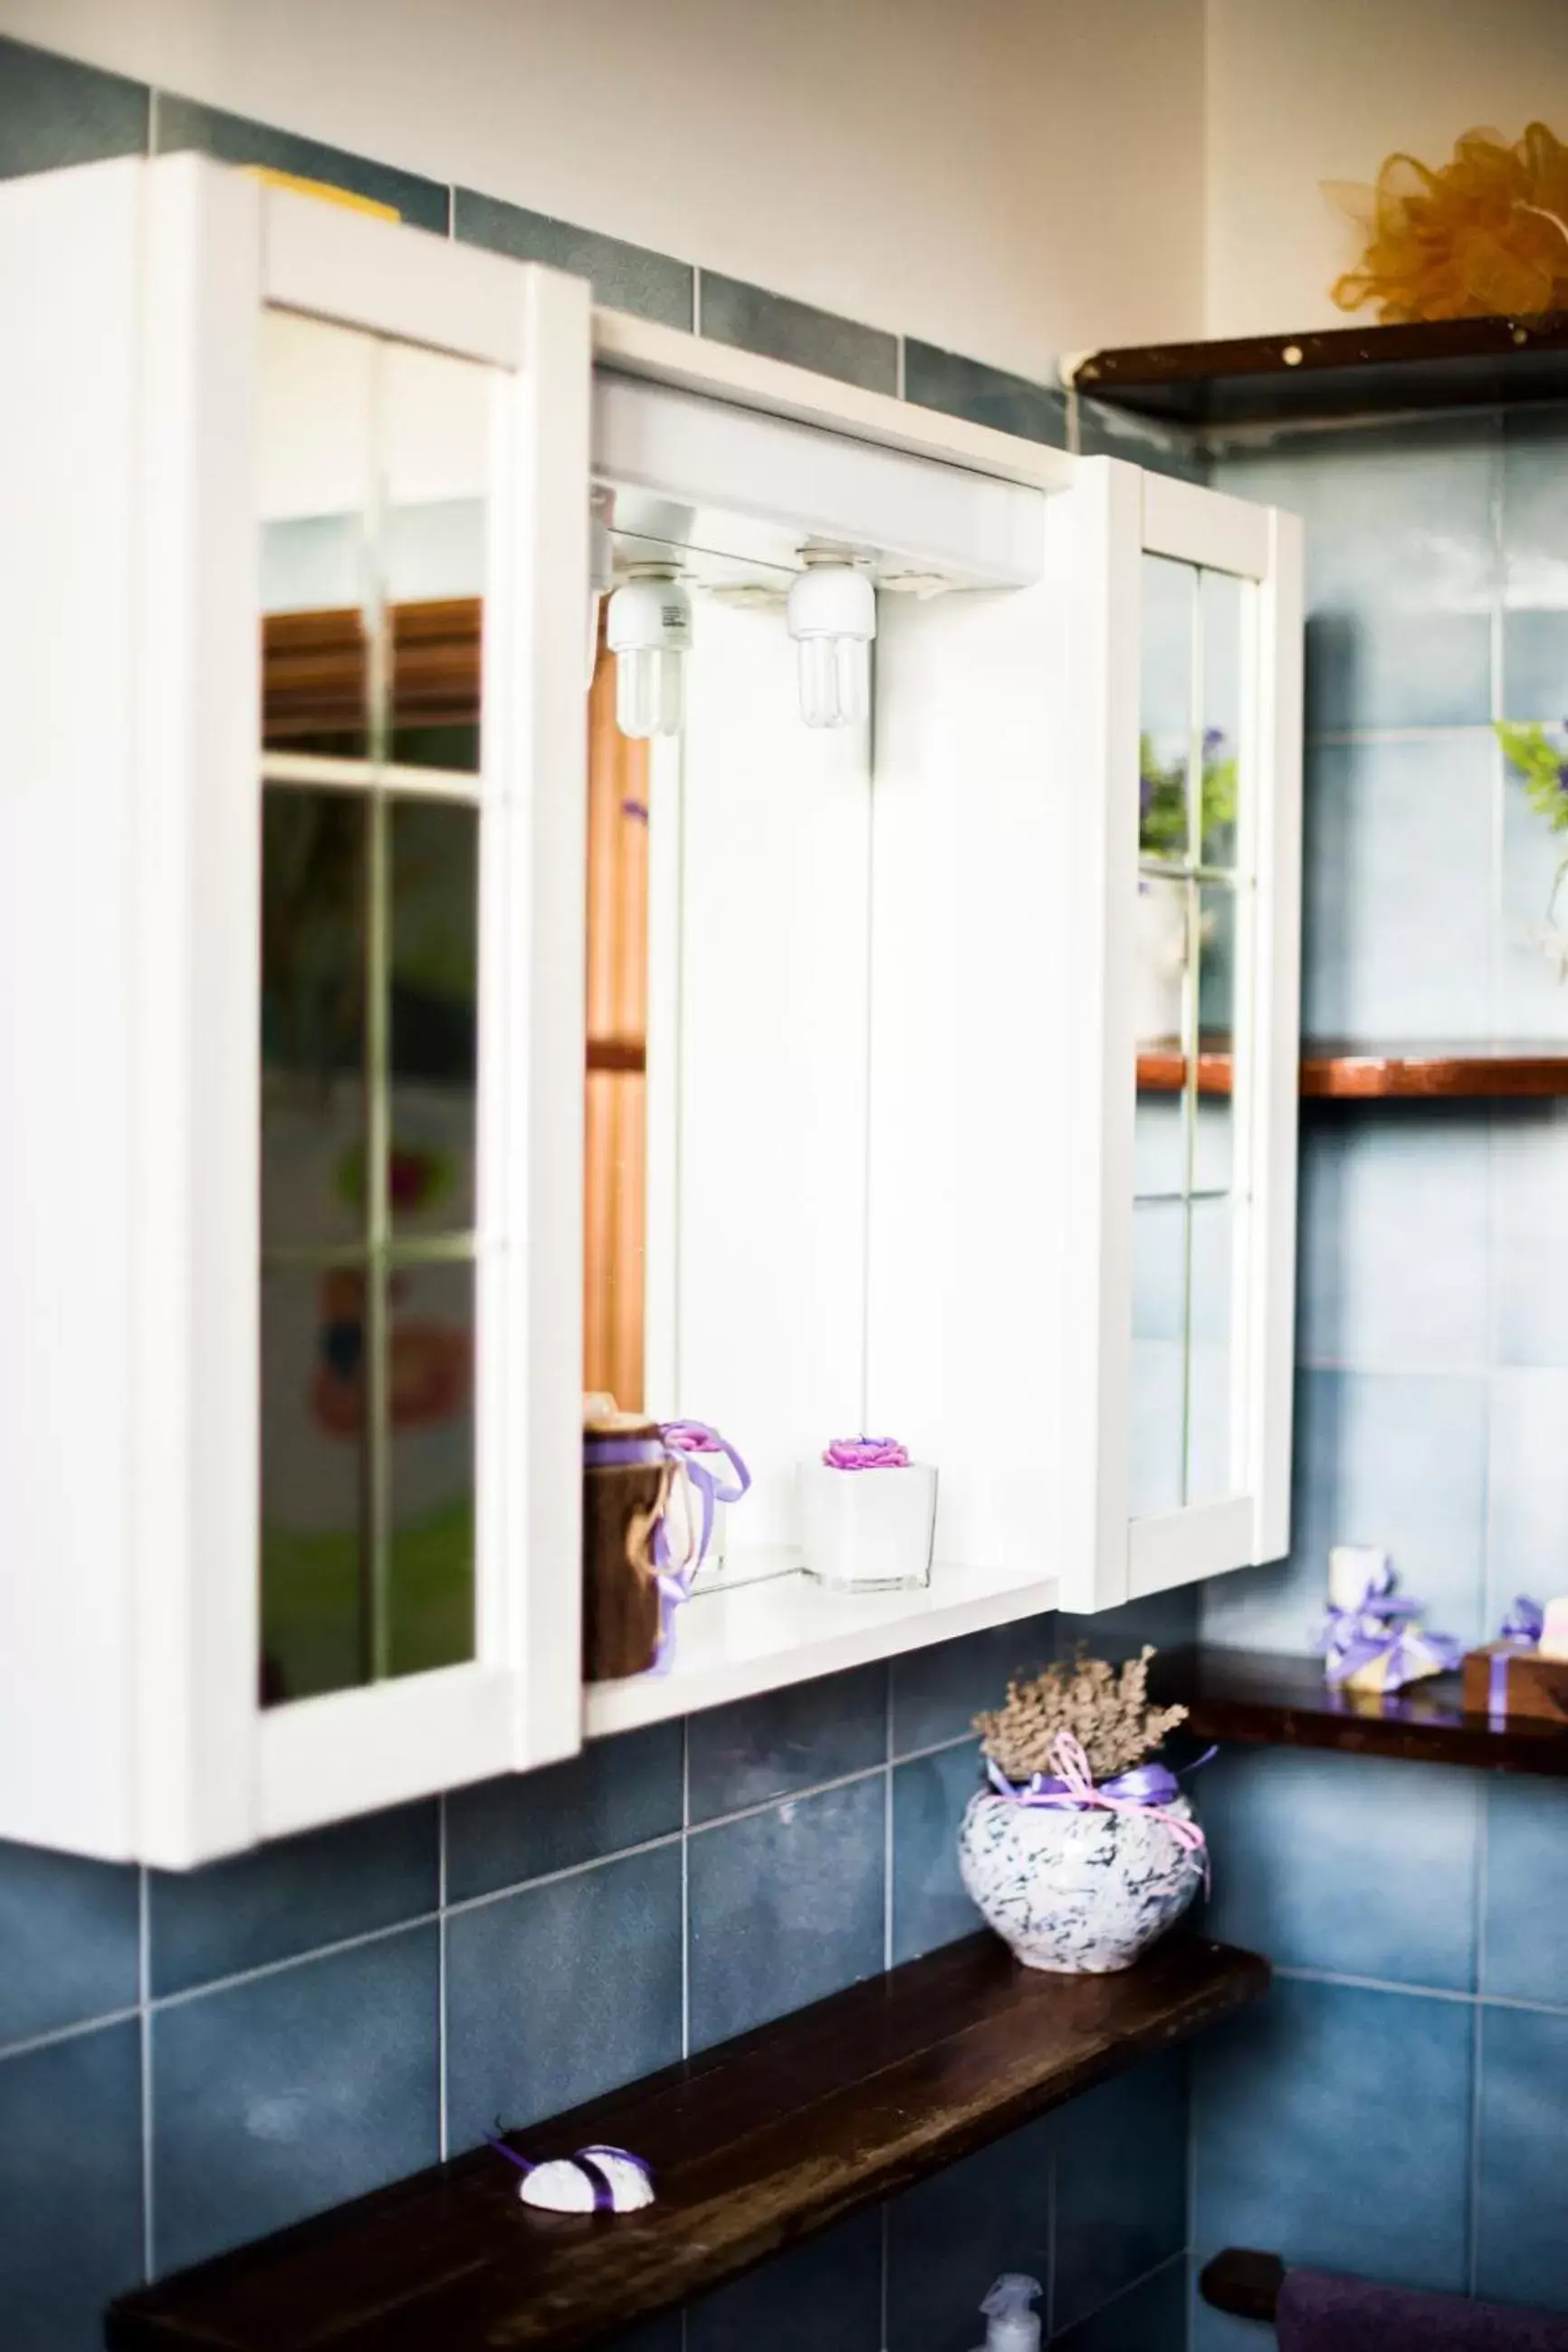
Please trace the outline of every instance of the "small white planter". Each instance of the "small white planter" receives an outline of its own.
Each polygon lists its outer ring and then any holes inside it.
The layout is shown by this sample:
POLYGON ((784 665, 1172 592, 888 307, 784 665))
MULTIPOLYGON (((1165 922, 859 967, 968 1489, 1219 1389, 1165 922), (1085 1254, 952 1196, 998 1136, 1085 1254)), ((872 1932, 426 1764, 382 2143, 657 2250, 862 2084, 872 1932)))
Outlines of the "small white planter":
POLYGON ((920 1587, 930 1583, 937 1491, 937 1470, 923 1464, 844 1470, 816 1460, 800 1465, 799 1483, 805 1569, 816 1580, 835 1589, 853 1591, 920 1587))
MULTIPOLYGON (((1033 1807, 983 1790, 970 1801, 958 1832, 960 1871, 965 1888, 988 1923, 1027 1968, 1063 1973, 1107 1973, 1127 1968, 1186 1911, 1203 1880, 1202 1854, 1184 1848, 1168 1824, 1147 1812, 1033 1807)), ((1187 1800, 1177 1797, 1167 1811, 1190 1819, 1187 1800)))

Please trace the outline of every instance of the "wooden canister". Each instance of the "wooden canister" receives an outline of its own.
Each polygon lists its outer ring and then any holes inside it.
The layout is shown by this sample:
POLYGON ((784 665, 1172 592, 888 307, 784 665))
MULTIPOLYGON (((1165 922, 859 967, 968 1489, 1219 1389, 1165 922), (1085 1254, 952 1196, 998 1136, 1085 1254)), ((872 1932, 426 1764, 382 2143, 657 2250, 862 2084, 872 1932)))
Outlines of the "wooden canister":
POLYGON ((672 1472, 657 1423, 632 1413, 594 1412, 585 1416, 584 1447, 584 1675, 589 1683, 644 1673, 656 1663, 660 1612, 653 1549, 655 1530, 665 1507, 672 1472))

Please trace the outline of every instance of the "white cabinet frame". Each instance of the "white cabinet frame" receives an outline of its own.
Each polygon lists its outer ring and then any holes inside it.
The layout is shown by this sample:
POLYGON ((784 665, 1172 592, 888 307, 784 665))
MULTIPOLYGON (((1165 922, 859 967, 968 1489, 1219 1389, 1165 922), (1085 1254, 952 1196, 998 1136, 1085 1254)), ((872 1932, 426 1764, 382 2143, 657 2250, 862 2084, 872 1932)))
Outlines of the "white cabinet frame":
MULTIPOLYGON (((35 1643, 0 1640, 0 1832, 179 1867, 275 1834, 570 1752, 578 1744, 584 751, 591 305, 582 281, 427 237, 184 156, 94 166, 8 190, 0 220, 0 268, 18 292, 0 515, 39 507, 32 535, 6 547, 23 587, 52 488, 75 573, 119 555, 115 609, 83 655, 85 693, 103 702, 92 761, 20 667, 15 685, 29 761, 0 820, 10 890, 62 885, 71 858, 98 919, 93 970, 72 980, 103 1007, 77 1062, 26 1108, 49 1121, 47 1162, 93 1167, 124 1239, 81 1326, 117 1366, 68 1439, 38 1409, 0 1417, 7 1528, 34 1555, 8 1570, 7 1606, 33 1618, 18 1578, 54 1579, 54 1632, 35 1643), (262 1710, 259 1704, 258 1440, 260 737, 257 474, 259 321, 268 305, 428 347, 502 371, 494 415, 484 647, 477 1337, 476 1650, 474 1663, 262 1710), (79 1518, 68 1488, 103 1475, 112 1483, 94 1546, 57 1541, 79 1518), (66 491, 79 446, 100 446, 94 513, 66 491), (61 352, 98 336, 100 366, 61 367, 61 352)), ((9 1209, 0 1257, 69 1265, 81 1204, 70 1184, 52 1201, 40 1150, 9 1209)), ((10 1029, 0 1068, 32 1078, 10 1029)), ((16 1009, 26 970, 0 965, 16 1009)))
POLYGON ((1085 532, 1086 596, 1105 625, 1089 672, 1103 793, 1086 796, 1076 864, 1082 909, 1079 961, 1088 987, 1068 1085, 1084 1135, 1072 1162, 1064 1282, 1064 1327, 1078 1341, 1083 1377, 1067 1385, 1061 1550, 1063 1606, 1089 1612, 1282 1554, 1289 1549, 1293 1368, 1300 921, 1302 528, 1295 516, 1103 460, 1094 526, 1085 532), (1248 1182, 1233 1257, 1231 1353, 1236 1493, 1147 1518, 1130 1517, 1133 1155, 1136 1055, 1132 985, 1139 862, 1140 570, 1146 552, 1233 575, 1244 583, 1240 805, 1256 901, 1249 957, 1238 976, 1232 1096, 1238 1131, 1248 1139, 1248 1182))

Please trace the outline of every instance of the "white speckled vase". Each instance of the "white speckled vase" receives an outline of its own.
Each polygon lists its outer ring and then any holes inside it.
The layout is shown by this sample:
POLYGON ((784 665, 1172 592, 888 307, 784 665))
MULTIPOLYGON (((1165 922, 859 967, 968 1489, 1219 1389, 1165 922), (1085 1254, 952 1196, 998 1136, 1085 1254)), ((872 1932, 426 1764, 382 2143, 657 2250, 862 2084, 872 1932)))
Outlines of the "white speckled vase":
MULTIPOLYGON (((1027 1968, 1064 1973, 1106 1973, 1124 1969, 1185 1912, 1203 1880, 1203 1854, 1184 1848, 1166 1823, 1146 1813, 1031 1806, 981 1790, 969 1801, 959 1832, 959 1867, 965 1888, 989 1924, 1027 1968)), ((1180 1797, 1167 1810, 1189 1819, 1192 1808, 1180 1797)))

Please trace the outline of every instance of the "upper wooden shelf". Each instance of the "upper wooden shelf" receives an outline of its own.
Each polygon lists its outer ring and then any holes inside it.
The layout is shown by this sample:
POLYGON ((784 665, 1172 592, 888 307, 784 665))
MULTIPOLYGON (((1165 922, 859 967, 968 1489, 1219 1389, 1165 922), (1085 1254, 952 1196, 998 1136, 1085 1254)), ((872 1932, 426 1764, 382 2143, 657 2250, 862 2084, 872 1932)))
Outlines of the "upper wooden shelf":
POLYGON ((1491 1717, 1463 1712, 1458 1674, 1433 1677, 1386 1697, 1331 1689, 1325 1681, 1322 1660, 1251 1652, 1207 1650, 1163 1657, 1159 1675, 1162 1698, 1180 1698, 1191 1708, 1187 1729, 1199 1739, 1339 1750, 1538 1776, 1568 1777, 1568 1724, 1518 1716, 1495 1726, 1491 1717))
MULTIPOLYGON (((1421 1098, 1549 1098, 1568 1096, 1568 1042, 1560 1050, 1519 1044, 1412 1045, 1388 1047, 1310 1041, 1302 1045, 1300 1091, 1304 1097, 1332 1099, 1421 1098)), ((1185 1060, 1176 1047, 1141 1050, 1138 1060, 1138 1086, 1144 1092, 1179 1092, 1184 1081, 1185 1060)), ((1233 1066, 1227 1052, 1204 1049, 1198 1056, 1198 1092, 1208 1097, 1230 1094, 1233 1066)))
POLYGON ((985 1935, 899 1969, 515 2138, 531 2158, 550 2158, 597 2142, 632 2148, 652 2165, 659 2201, 637 2216, 564 2217, 537 2213, 518 2201, 516 2173, 486 2148, 129 2297, 108 2315, 110 2352, 566 2352, 709 2288, 801 2238, 894 2192, 1262 1995, 1270 1974, 1265 1959, 1200 1938, 1177 1935, 1120 1976, 1072 1978, 1031 1974, 985 1935))
POLYGON ((1386 326, 1352 326, 1303 333, 1104 350, 1087 354, 1071 370, 1074 388, 1142 415, 1195 426, 1262 422, 1305 423, 1320 418, 1558 400, 1568 397, 1568 313, 1555 312, 1527 320, 1495 318, 1386 326))

